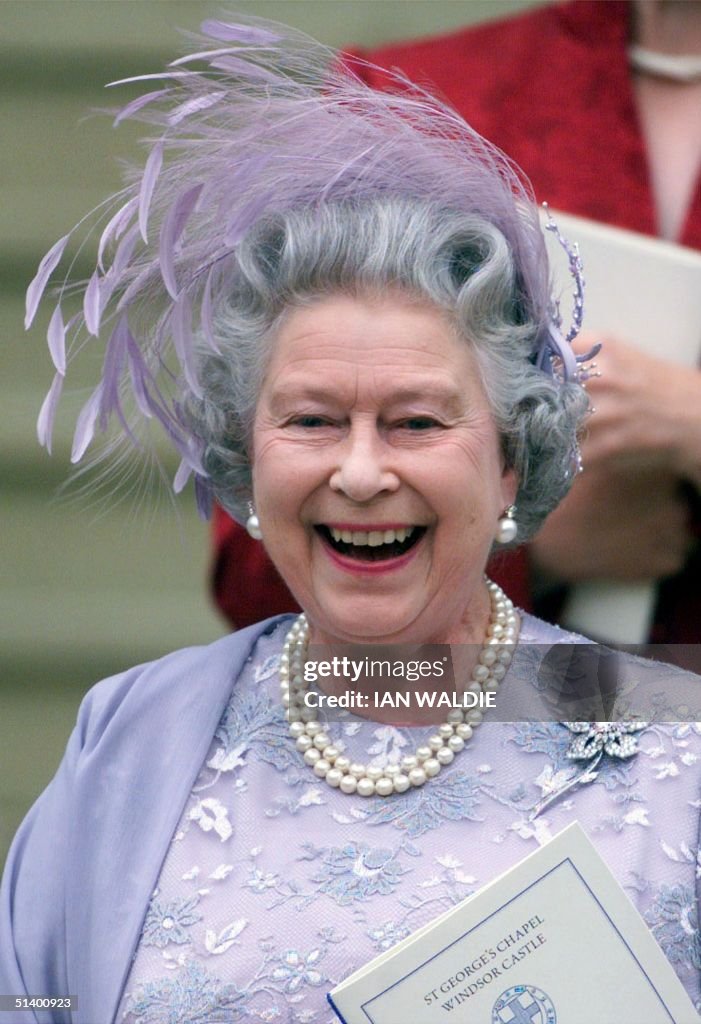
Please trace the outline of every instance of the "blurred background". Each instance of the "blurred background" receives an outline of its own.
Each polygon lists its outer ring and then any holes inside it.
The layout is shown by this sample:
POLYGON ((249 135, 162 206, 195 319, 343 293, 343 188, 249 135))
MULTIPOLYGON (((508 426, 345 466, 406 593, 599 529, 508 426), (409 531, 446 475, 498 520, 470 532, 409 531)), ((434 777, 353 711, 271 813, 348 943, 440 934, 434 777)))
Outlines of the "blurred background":
MULTIPOLYGON (((70 472, 69 451, 75 416, 95 378, 73 380, 58 416, 52 459, 36 443, 35 418, 54 374, 44 339, 47 321, 41 310, 30 333, 23 333, 24 292, 43 253, 86 213, 120 187, 120 161, 143 162, 138 143, 139 128, 125 124, 113 130, 111 118, 95 110, 124 103, 138 92, 128 86, 105 93, 105 82, 159 70, 182 50, 181 30, 195 30, 202 18, 221 14, 221 4, 185 0, 3 0, 0 107, 3 130, 0 165, 4 201, 0 207, 0 327, 2 334, 0 481, 2 556, 0 567, 0 866, 22 816, 56 770, 83 694, 98 679, 181 646, 207 642, 225 631, 207 593, 208 538, 206 525, 198 521, 189 489, 175 507, 161 487, 136 488, 134 481, 109 482, 115 499, 106 511, 94 482, 58 493, 70 472)), ((290 23, 332 45, 364 44, 428 35, 533 5, 523 0, 237 0, 226 7, 290 23)), ((94 251, 77 255, 73 277, 87 278, 94 251)))

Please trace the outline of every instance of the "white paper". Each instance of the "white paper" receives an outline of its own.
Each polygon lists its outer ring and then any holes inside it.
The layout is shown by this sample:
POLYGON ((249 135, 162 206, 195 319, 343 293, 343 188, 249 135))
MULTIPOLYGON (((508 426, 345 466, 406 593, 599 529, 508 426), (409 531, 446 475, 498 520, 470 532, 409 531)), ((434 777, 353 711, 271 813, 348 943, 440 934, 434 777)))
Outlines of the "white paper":
POLYGON ((686 992, 640 916, 578 824, 574 823, 543 847, 469 899, 361 969, 330 993, 330 1001, 345 1024, 434 1024, 457 1021, 461 1024, 672 1024, 698 1024, 698 1016, 686 992))

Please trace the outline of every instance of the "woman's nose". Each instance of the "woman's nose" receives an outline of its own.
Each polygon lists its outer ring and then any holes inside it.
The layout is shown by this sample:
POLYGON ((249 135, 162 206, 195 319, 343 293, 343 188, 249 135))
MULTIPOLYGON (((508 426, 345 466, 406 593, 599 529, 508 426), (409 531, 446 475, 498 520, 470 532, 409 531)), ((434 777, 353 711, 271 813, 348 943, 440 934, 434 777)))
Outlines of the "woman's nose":
POLYGON ((353 429, 339 447, 338 463, 328 482, 332 489, 344 494, 353 501, 359 503, 367 502, 383 492, 395 492, 400 485, 400 479, 393 465, 392 450, 384 441, 374 426, 365 425, 353 429))

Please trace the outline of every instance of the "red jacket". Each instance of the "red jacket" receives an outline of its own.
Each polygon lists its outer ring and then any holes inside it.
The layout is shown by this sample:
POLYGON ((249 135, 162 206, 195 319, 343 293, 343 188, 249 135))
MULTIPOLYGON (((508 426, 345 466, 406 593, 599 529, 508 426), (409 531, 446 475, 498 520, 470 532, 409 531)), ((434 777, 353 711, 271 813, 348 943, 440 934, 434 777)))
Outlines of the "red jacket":
MULTIPOLYGON (((565 211, 654 235, 655 215, 644 142, 637 119, 627 60, 630 7, 624 0, 577 0, 571 3, 550 5, 439 37, 382 47, 360 56, 382 67, 398 67, 408 76, 442 95, 473 127, 505 151, 530 177, 538 200, 565 211)), ((212 586, 220 609, 239 627, 296 605, 259 545, 218 509, 214 521, 215 560, 212 586)), ((701 641, 701 602, 698 595, 699 559, 681 577, 662 585, 654 638, 658 643, 701 641)), ((522 549, 489 568, 519 606, 531 609, 526 558, 522 549)), ((681 240, 684 244, 701 249, 701 182, 698 183, 681 240)), ((357 69, 371 85, 381 88, 384 76, 359 65, 357 69)))

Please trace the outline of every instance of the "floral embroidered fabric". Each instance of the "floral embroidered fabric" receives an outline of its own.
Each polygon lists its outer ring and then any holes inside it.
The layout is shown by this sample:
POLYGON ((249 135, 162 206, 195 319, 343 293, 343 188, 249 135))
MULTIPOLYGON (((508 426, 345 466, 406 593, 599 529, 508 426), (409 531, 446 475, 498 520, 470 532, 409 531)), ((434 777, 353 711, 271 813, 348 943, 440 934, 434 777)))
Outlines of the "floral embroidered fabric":
MULTIPOLYGON (((455 761, 424 787, 386 799, 344 795, 315 777, 290 740, 279 699, 278 661, 287 626, 284 622, 273 634, 261 637, 236 685, 171 842, 149 906, 117 1018, 123 1024, 162 1024, 252 1021, 319 1024, 335 1021, 325 994, 350 973, 503 872, 575 818, 579 820, 637 906, 698 1006, 701 957, 697 903, 699 794, 701 725, 652 725, 634 731, 635 753, 617 757, 613 735, 572 731, 573 722, 485 722, 455 761)), ((419 745, 434 729, 393 727, 348 715, 328 726, 335 741, 354 760, 379 764, 396 762, 419 745)), ((519 649, 504 684, 535 693, 534 645, 563 639, 526 615, 519 649)))

